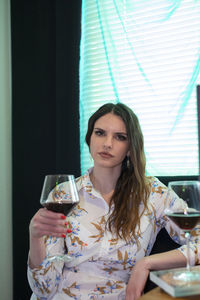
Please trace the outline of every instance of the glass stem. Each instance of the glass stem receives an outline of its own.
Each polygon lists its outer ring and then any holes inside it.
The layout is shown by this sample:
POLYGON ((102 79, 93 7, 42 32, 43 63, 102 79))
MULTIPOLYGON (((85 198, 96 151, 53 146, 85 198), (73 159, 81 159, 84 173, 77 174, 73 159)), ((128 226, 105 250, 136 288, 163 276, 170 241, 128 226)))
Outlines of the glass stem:
POLYGON ((68 254, 68 250, 65 239, 64 240, 64 248, 65 254, 68 254))
POLYGON ((186 243, 187 247, 187 263, 186 267, 188 271, 191 271, 190 258, 190 234, 189 232, 185 232, 186 243))

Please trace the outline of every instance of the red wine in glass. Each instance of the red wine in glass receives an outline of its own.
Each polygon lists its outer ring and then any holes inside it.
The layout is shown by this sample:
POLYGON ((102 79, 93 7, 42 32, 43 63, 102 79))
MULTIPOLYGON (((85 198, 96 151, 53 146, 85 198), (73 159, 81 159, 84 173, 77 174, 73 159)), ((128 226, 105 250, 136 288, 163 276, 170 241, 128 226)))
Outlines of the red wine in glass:
POLYGON ((185 212, 187 213, 181 212, 176 211, 172 213, 166 213, 166 216, 172 220, 178 227, 185 231, 191 231, 200 221, 200 211, 191 211, 185 212))
MULTIPOLYGON (((45 176, 43 187, 40 200, 41 205, 51 211, 64 214, 66 217, 70 213, 75 206, 79 202, 79 198, 75 180, 74 175, 66 175, 61 174, 59 175, 49 175, 45 176)), ((57 254, 53 256, 49 257, 49 260, 60 260, 65 262, 69 262, 72 258, 68 253, 66 242, 64 240, 64 247, 66 254, 57 254)))
POLYGON ((47 202, 42 205, 49 210, 51 210, 51 211, 64 214, 66 217, 69 214, 76 204, 75 203, 71 203, 57 202, 59 203, 53 202, 47 202))

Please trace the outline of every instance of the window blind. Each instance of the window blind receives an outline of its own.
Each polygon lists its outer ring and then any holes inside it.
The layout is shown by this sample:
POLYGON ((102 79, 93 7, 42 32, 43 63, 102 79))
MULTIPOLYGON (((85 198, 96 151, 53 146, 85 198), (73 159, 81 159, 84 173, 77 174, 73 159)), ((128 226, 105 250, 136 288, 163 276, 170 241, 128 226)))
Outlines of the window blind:
POLYGON ((144 136, 145 150, 147 161, 147 174, 158 176, 189 175, 199 175, 199 157, 196 85, 200 83, 200 1, 155 1, 109 0, 82 0, 82 9, 80 59, 80 123, 81 167, 82 173, 92 165, 88 149, 85 140, 88 119, 93 112, 104 103, 110 102, 114 103, 121 102, 127 104, 138 115, 144 136))

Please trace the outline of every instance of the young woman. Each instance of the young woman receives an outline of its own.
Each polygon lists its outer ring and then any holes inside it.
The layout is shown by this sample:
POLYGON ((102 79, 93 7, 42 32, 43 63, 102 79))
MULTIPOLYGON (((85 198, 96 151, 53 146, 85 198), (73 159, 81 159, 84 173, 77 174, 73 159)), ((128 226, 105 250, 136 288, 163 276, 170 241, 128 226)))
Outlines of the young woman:
MULTIPOLYGON (((81 203, 75 207, 67 221, 62 214, 52 212, 42 208, 35 214, 30 223, 30 245, 28 275, 30 285, 33 291, 32 299, 79 299, 83 300, 94 299, 115 299, 136 300, 141 296, 150 271, 168 268, 186 266, 186 249, 185 245, 169 252, 149 256, 157 235, 161 228, 165 227, 174 240, 180 244, 185 244, 177 227, 170 222, 164 215, 165 208, 174 205, 181 208, 186 204, 174 194, 166 198, 167 188, 154 177, 146 177, 145 172, 145 159, 143 137, 138 120, 133 111, 123 104, 114 104, 108 103, 98 109, 89 120, 86 138, 94 164, 93 168, 89 169, 84 175, 77 179, 77 184, 81 203), (64 237, 73 260, 69 263, 48 261, 48 257, 57 251, 55 249, 63 249, 62 240, 58 237, 64 237)), ((192 243, 192 258, 193 264, 199 262, 200 254, 197 245, 200 239, 196 236, 192 243)))

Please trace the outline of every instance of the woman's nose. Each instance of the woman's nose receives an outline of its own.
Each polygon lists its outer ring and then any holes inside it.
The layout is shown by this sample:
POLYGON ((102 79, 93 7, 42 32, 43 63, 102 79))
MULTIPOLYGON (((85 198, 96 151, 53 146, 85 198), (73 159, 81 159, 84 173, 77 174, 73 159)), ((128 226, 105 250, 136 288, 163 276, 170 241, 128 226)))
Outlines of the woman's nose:
POLYGON ((112 148, 112 137, 110 136, 106 136, 104 142, 104 148, 112 148))

